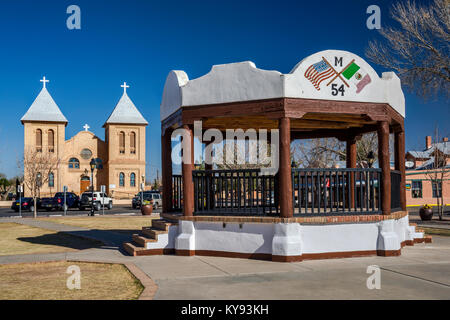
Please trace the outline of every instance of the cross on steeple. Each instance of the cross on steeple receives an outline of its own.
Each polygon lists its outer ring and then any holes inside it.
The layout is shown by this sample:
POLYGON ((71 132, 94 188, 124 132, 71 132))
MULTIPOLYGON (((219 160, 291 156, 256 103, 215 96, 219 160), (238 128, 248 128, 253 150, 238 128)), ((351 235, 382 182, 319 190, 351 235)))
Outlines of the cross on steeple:
POLYGON ((91 127, 87 124, 86 124, 82 127, 86 130, 84 131, 89 131, 87 130, 91 127))
POLYGON ((50 81, 48 79, 47 81, 44 75, 43 79, 40 80, 40 82, 43 82, 43 88, 46 88, 46 83, 50 81))
POLYGON ((126 89, 130 87, 131 86, 127 85, 127 84, 125 81, 123 85, 120 86, 123 88, 124 88, 124 93, 126 93, 126 89))

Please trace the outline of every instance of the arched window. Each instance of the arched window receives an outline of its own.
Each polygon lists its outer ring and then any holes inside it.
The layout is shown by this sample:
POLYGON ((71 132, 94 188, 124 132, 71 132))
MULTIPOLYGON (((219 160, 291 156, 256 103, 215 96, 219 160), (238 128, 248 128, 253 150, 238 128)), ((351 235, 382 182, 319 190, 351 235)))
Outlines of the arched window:
POLYGON ((125 178, 124 180, 125 176, 124 173, 121 172, 119 175, 119 186, 122 187, 124 186, 124 182, 125 178))
POLYGON ((131 132, 130 135, 130 152, 131 154, 135 154, 136 152, 136 136, 135 132, 131 132))
POLYGON ((119 151, 121 154, 125 153, 125 134, 122 130, 119 134, 119 151))
POLYGON ((80 164, 78 159, 76 158, 71 158, 69 161, 69 168, 72 169, 78 169, 80 168, 80 164))
POLYGON ((49 152, 54 152, 54 132, 51 128, 49 131, 48 129, 48 146, 49 152))
POLYGON ((130 178, 130 185, 131 187, 135 187, 136 186, 135 173, 131 173, 130 178))
POLYGON ((37 129, 36 132, 36 151, 38 152, 42 152, 42 131, 41 129, 37 129))
POLYGON ((54 187, 54 175, 52 171, 49 175, 48 181, 48 185, 50 188, 54 187))

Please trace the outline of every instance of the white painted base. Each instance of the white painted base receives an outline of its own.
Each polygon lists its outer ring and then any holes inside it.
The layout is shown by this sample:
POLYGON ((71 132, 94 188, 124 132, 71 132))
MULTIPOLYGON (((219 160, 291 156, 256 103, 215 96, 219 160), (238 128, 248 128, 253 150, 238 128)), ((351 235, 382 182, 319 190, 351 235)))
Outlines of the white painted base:
POLYGON ((171 226, 167 235, 159 235, 158 242, 148 243, 146 249, 156 249, 160 248, 181 250, 192 252, 199 251, 235 253, 240 254, 264 254, 276 256, 301 256, 305 254, 314 254, 356 252, 400 251, 402 242, 424 237, 423 233, 415 232, 415 227, 409 226, 408 215, 398 220, 386 220, 381 222, 353 223, 318 225, 291 223, 242 223, 196 222, 179 220, 179 226, 171 226))

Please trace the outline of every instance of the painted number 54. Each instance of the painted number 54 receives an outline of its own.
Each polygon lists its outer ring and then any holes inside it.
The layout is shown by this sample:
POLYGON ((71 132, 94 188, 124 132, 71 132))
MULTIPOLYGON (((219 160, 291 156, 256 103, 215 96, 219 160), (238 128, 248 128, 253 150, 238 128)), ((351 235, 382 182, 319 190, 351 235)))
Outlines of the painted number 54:
POLYGON ((332 84, 332 90, 331 92, 333 96, 337 96, 340 92, 342 97, 343 95, 344 97, 344 93, 345 91, 343 83, 338 89, 338 85, 336 84, 332 84))

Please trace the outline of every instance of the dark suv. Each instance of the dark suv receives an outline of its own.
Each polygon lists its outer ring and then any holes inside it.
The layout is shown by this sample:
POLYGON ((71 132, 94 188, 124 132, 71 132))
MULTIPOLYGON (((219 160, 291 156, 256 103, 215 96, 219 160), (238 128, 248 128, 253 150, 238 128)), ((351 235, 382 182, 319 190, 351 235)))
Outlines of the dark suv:
MULTIPOLYGON (((80 199, 79 196, 74 193, 70 192, 66 192, 66 210, 70 208, 79 208, 80 199)), ((59 192, 55 194, 54 199, 55 206, 56 210, 64 210, 64 192, 59 192)))

